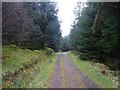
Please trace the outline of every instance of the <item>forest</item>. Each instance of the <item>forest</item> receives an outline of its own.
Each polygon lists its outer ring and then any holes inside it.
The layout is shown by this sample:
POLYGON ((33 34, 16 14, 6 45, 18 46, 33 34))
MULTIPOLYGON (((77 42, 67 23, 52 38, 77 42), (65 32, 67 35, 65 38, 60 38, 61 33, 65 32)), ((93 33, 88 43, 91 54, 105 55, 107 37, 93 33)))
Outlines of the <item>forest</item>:
POLYGON ((60 26, 57 15, 57 11, 58 11, 54 2, 41 2, 39 3, 35 2, 31 3, 33 2, 21 3, 23 2, 18 3, 13 2, 9 3, 3 3, 2 6, 2 12, 3 16, 2 17, 3 21, 2 26, 2 30, 3 30, 2 34, 3 38, 2 36, 3 45, 9 45, 13 44, 16 45, 21 48, 26 48, 35 50, 36 49, 44 49, 45 47, 49 47, 56 51, 60 50, 59 49, 59 47, 61 36, 60 26))
POLYGON ((120 58, 119 52, 120 40, 119 23, 120 9, 119 2, 77 2, 76 6, 74 9, 75 20, 73 22, 71 30, 69 36, 62 37, 61 25, 61 21, 59 20, 58 13, 59 9, 57 6, 56 2, 2 2, 2 47, 0 47, 0 51, 2 51, 2 55, 0 61, 2 69, 0 79, 0 88, 60 88, 116 88, 120 86, 119 83, 120 58))
POLYGON ((80 12, 81 8, 79 7, 81 3, 78 3, 78 9, 79 10, 75 11, 76 19, 74 22, 73 27, 70 34, 70 41, 73 50, 77 51, 82 59, 87 59, 87 60, 91 59, 95 59, 101 62, 108 64, 108 66, 112 68, 117 70, 118 66, 120 69, 119 64, 120 66, 120 60, 119 62, 120 57, 119 52, 120 54, 119 47, 120 38, 119 27, 119 20, 118 20, 120 13, 119 15, 120 6, 119 8, 119 3, 102 2, 100 3, 87 3, 87 7, 83 8, 83 9, 80 14, 80 12))

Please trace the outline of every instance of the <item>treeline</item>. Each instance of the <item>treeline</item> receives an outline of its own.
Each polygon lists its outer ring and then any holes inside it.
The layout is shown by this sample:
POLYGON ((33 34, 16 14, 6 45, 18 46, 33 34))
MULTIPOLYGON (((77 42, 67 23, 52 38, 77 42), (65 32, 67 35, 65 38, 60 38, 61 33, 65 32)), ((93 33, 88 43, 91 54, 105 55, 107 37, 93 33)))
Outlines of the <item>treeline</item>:
POLYGON ((61 34, 60 29, 60 24, 58 20, 57 14, 58 10, 56 7, 56 3, 54 2, 3 2, 2 5, 2 44, 5 45, 9 45, 13 44, 18 46, 22 48, 35 49, 43 49, 46 47, 52 48, 53 50, 58 51, 60 47, 61 34))
POLYGON ((68 36, 66 36, 62 38, 61 41, 60 49, 62 52, 66 52, 72 50, 71 45, 69 39, 70 41, 70 37, 68 36))
POLYGON ((120 44, 119 43, 120 37, 118 21, 119 19, 119 9, 120 11, 119 3, 115 2, 89 2, 85 3, 78 3, 76 8, 75 11, 76 18, 74 22, 73 27, 70 34, 70 41, 72 45, 72 48, 77 51, 82 59, 86 59, 88 60, 92 59, 97 60, 100 62, 106 63, 107 64, 113 69, 115 69, 119 67, 120 59, 119 52, 120 54, 119 48, 120 44), (80 9, 83 4, 84 8, 80 9))

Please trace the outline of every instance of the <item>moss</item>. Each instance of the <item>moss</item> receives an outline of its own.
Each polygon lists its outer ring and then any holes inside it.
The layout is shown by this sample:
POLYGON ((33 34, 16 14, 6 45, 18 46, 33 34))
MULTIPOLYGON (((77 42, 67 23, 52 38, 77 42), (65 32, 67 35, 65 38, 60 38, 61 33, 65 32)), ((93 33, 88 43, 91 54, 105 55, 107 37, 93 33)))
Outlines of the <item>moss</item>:
POLYGON ((46 47, 46 55, 50 55, 55 51, 51 49, 52 48, 46 47))
MULTIPOLYGON (((22 49, 14 45, 11 45, 7 46, 3 46, 3 60, 2 65, 3 63, 2 67, 3 65, 2 69, 3 69, 2 73, 3 77, 3 87, 14 87, 12 88, 17 87, 15 88, 22 87, 28 87, 29 83, 30 85, 31 80, 35 79, 38 74, 41 78, 39 79, 42 80, 44 79, 40 79, 43 78, 40 73, 43 72, 45 72, 43 75, 44 76, 46 77, 44 78, 48 78, 48 79, 45 80, 48 80, 49 78, 50 77, 50 73, 46 72, 47 70, 46 69, 47 65, 49 69, 51 72, 51 67, 54 66, 54 60, 50 65, 49 60, 50 57, 51 59, 54 57, 50 56, 49 57, 44 53, 48 51, 46 50, 34 50, 34 51, 27 49, 22 49)), ((46 83, 45 81, 43 84, 46 83)), ((37 81, 39 82, 38 79, 37 81)))
POLYGON ((15 45, 10 45, 2 47, 4 48, 4 47, 12 50, 16 50, 15 51, 19 49, 20 48, 15 45))

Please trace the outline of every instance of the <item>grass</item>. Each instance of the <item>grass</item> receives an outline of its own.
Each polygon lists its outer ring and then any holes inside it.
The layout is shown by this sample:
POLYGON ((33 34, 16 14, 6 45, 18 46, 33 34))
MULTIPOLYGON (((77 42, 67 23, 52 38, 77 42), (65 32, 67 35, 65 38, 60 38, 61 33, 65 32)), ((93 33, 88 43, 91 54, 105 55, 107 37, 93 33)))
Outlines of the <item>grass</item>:
POLYGON ((71 53, 70 56, 73 57, 73 60, 75 64, 79 67, 81 71, 85 73, 85 74, 89 76, 90 79, 91 77, 91 80, 97 84, 100 88, 116 88, 119 86, 114 82, 113 82, 111 78, 109 76, 105 75, 102 74, 98 69, 98 68, 93 67, 90 61, 86 61, 82 60, 75 55, 76 54, 71 53))
MULTIPOLYGON (((7 46, 3 47, 3 53, 2 51, 3 55, 3 63, 2 61, 3 68, 2 66, 3 73, 9 72, 13 72, 19 68, 25 63, 28 61, 32 60, 30 59, 35 59, 36 55, 37 57, 39 53, 37 53, 27 49, 21 49, 17 47, 12 45, 13 46, 7 46)), ((41 51, 41 56, 43 56, 43 53, 41 51)), ((43 57, 41 58, 45 59, 43 57)))
MULTIPOLYGON (((45 62, 44 66, 44 70, 41 71, 37 76, 29 85, 29 87, 38 88, 50 88, 51 87, 51 83, 52 75, 54 70, 55 64, 56 60, 55 62, 55 55, 56 57, 55 53, 51 58, 52 59, 52 63, 50 60, 46 62, 45 62)), ((49 57, 49 59, 50 59, 50 58, 49 57)))
POLYGON ((8 46, 4 46, 3 49, 3 59, 2 66, 3 72, 2 70, 3 78, 3 82, 2 84, 4 88, 34 88, 39 88, 50 87, 50 85, 48 81, 50 81, 53 70, 53 68, 55 64, 55 58, 56 54, 49 55, 49 57, 46 53, 50 50, 34 50, 34 51, 27 49, 21 49, 14 45, 10 45, 8 46))

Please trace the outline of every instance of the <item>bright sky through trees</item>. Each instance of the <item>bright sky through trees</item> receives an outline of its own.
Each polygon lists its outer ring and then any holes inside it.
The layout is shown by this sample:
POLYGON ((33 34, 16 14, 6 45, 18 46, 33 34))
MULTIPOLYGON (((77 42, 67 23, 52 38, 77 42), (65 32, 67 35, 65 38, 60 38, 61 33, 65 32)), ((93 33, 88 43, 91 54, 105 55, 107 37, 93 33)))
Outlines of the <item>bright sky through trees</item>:
MULTIPOLYGON (((60 22, 61 20, 61 25, 62 35, 63 37, 69 34, 70 32, 71 26, 75 18, 73 11, 74 11, 74 6, 75 8, 76 4, 79 0, 68 0, 70 1, 66 0, 54 0, 58 2, 58 6, 59 10, 58 15, 60 22)), ((85 2, 87 0, 80 0, 81 2, 85 2)))

